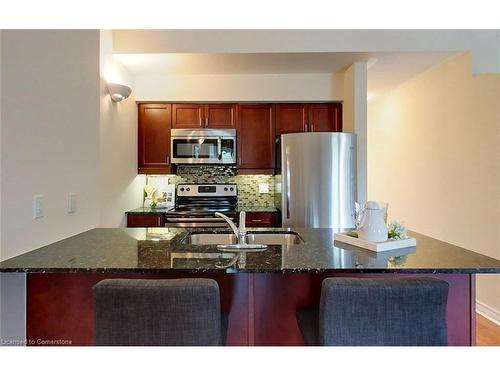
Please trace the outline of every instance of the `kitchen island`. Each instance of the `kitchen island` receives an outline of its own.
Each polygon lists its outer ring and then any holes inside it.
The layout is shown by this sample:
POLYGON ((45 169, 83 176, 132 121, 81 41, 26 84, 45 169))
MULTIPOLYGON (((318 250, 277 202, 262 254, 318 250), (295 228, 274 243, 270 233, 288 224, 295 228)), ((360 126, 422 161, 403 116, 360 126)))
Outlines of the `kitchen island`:
POLYGON ((435 277, 447 281, 450 286, 447 314, 449 345, 475 345, 475 273, 500 273, 500 261, 414 232, 409 233, 418 240, 416 247, 378 253, 335 242, 333 238, 335 229, 273 228, 251 230, 257 234, 286 233, 288 240, 270 245, 266 251, 247 254, 245 262, 228 267, 235 254, 219 252, 214 244, 195 245, 193 239, 196 234, 230 233, 226 230, 190 230, 175 228, 149 228, 107 229, 101 228, 91 230, 5 261, 0 263, 0 272, 26 274, 26 335, 29 343, 61 342, 76 345, 92 345, 94 341, 94 321, 92 299, 92 286, 100 280, 108 278, 159 278, 204 277, 215 279, 220 285, 222 309, 229 315, 228 345, 303 345, 302 338, 295 319, 296 308, 318 306, 322 279, 326 277, 411 277, 415 275, 435 277))

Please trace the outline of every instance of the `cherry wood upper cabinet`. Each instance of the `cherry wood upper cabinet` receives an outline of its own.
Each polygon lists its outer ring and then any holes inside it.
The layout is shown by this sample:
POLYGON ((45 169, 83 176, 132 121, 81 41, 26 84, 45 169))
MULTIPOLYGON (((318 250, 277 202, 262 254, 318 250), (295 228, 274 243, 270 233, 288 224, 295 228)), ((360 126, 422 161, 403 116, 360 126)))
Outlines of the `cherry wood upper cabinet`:
POLYGON ((237 136, 238 144, 237 150, 238 156, 238 168, 252 170, 256 173, 272 173, 274 168, 275 132, 275 116, 273 104, 240 104, 238 108, 237 136))
POLYGON ((172 104, 172 128, 199 128, 204 126, 205 118, 204 112, 206 107, 202 104, 198 104, 194 103, 192 104, 172 104))
POLYGON ((236 128, 236 104, 206 104, 205 107, 205 127, 212 128, 236 128))
POLYGON ((276 136, 288 133, 311 132, 338 132, 342 131, 342 103, 285 103, 281 104, 276 104, 276 136))
POLYGON ((192 103, 188 104, 172 104, 172 128, 188 129, 191 128, 236 128, 236 105, 227 103, 215 104, 205 104, 192 103))
POLYGON ((171 119, 171 104, 139 104, 138 113, 138 167, 139 173, 163 173, 167 174, 171 172, 170 163, 170 141, 171 119))
POLYGON ((288 104, 276 104, 276 129, 277 135, 289 133, 305 132, 307 131, 308 113, 308 108, 307 104, 288 104))
POLYGON ((308 110, 308 131, 315 132, 342 132, 342 103, 323 103, 321 104, 310 104, 308 110))

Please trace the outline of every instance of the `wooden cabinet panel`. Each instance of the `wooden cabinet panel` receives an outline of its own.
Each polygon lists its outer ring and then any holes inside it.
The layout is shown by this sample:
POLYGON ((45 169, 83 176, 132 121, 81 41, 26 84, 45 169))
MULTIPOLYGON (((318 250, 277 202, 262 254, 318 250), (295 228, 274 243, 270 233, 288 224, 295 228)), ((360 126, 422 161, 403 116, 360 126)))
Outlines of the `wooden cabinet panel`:
POLYGON ((205 108, 205 127, 212 128, 236 128, 236 105, 232 104, 207 104, 205 108))
POLYGON ((246 212, 246 227, 274 227, 276 223, 276 213, 272 212, 246 212))
POLYGON ((307 104, 276 104, 276 131, 277 135, 286 134, 286 133, 307 132, 307 104))
POLYGON ((204 114, 204 104, 172 104, 172 128, 199 128, 204 126, 205 117, 204 114))
POLYGON ((238 141, 238 167, 245 169, 274 169, 275 126, 274 123, 274 105, 270 104, 243 104, 238 106, 237 143, 238 141))
POLYGON ((127 227, 164 227, 164 214, 127 214, 127 227))
POLYGON ((342 103, 325 103, 323 104, 310 104, 309 106, 308 121, 309 131, 314 132, 335 132, 342 131, 342 103))
POLYGON ((171 118, 171 104, 139 104, 138 125, 138 167, 139 173, 170 173, 170 140, 171 118))

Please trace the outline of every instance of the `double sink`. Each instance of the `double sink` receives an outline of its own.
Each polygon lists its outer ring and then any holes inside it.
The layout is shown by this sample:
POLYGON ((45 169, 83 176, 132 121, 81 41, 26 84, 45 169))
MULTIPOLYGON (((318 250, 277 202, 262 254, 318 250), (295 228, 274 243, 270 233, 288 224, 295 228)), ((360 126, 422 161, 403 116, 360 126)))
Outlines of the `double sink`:
MULTIPOLYGON (((249 244, 276 245, 281 245, 286 246, 304 243, 304 241, 298 233, 289 231, 284 233, 248 233, 246 236, 246 243, 249 244)), ((239 243, 236 235, 229 233, 192 233, 187 235, 183 242, 190 245, 233 245, 239 243)))

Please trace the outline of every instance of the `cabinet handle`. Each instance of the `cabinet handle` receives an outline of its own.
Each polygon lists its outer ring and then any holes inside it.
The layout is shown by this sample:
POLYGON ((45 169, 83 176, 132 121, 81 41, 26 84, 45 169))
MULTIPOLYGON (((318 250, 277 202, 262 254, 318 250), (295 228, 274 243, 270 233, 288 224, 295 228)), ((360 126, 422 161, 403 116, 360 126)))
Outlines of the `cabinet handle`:
POLYGON ((157 220, 158 222, 158 226, 161 226, 161 218, 159 215, 157 219, 159 220, 157 220))
POLYGON ((310 130, 308 131, 313 132, 314 132, 314 126, 312 122, 310 125, 310 130))
POLYGON ((200 118, 199 116, 199 126, 202 127, 203 127, 202 120, 201 116, 200 118))
POLYGON ((242 160, 241 155, 238 159, 238 165, 241 166, 242 162, 242 160))
POLYGON ((260 219, 251 219, 251 222, 262 222, 262 220, 260 219))
POLYGON ((170 159, 168 155, 166 158, 166 164, 170 164, 170 159))
POLYGON ((206 117, 205 120, 205 127, 208 127, 209 121, 208 117, 206 117))

